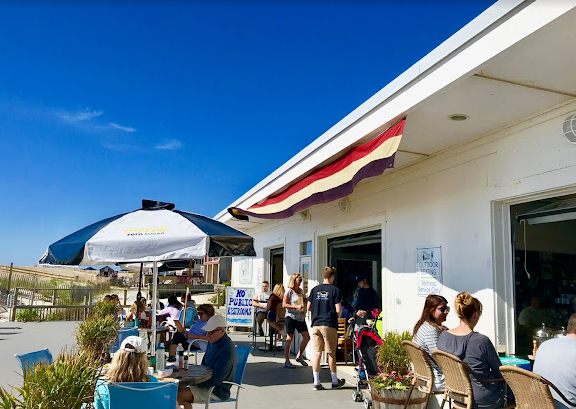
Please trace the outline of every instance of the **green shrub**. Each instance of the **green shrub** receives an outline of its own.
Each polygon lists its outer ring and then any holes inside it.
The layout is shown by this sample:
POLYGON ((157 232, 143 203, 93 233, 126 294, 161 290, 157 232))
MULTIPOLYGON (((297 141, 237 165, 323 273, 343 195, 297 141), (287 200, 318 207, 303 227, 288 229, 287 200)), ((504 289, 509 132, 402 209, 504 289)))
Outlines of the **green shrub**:
POLYGON ((111 315, 111 316, 115 316, 115 315, 119 308, 117 303, 112 301, 103 301, 105 300, 97 302, 92 311, 92 317, 99 318, 111 315))
POLYGON ((121 324, 111 315, 94 316, 81 323, 75 333, 76 337, 77 343, 82 352, 96 361, 100 363, 109 359, 109 353, 108 346, 114 342, 117 336, 121 324))
POLYGON ((34 321, 39 321, 40 319, 40 314, 38 310, 36 309, 25 309, 17 312, 16 316, 16 320, 19 321, 25 322, 34 321))
POLYGON ((411 360, 401 344, 402 340, 412 340, 412 337, 408 331, 404 331, 403 334, 394 331, 386 333, 382 340, 382 345, 379 346, 377 355, 378 361, 383 373, 386 374, 394 373, 400 376, 407 375, 411 368, 411 360))
MULTIPOLYGON (((23 386, 15 389, 16 393, 8 392, 0 387, 0 409, 49 409, 56 408, 81 409, 84 403, 89 405, 93 398, 96 383, 100 374, 99 366, 92 361, 89 356, 81 353, 61 353, 51 365, 41 364, 37 365, 33 369, 24 369, 23 386)), ((92 406, 83 406, 87 408, 92 406)))

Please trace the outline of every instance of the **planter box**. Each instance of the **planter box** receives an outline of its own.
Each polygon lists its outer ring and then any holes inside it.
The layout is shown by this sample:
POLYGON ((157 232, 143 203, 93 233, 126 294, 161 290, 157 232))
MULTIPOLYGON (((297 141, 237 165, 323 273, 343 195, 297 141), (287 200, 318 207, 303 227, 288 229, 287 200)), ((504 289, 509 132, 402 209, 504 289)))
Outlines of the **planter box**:
MULTIPOLYGON (((371 391, 372 404, 374 409, 403 409, 408 397, 408 390, 395 390, 381 389, 371 391)), ((426 394, 414 388, 411 396, 410 403, 407 408, 412 409, 424 409, 426 405, 426 394)))

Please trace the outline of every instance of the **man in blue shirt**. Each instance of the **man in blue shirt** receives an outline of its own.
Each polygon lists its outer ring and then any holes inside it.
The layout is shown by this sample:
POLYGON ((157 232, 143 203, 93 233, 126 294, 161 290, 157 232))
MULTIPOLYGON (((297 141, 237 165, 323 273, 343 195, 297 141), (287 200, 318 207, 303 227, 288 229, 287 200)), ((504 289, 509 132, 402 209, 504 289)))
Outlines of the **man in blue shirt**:
POLYGON ((213 371, 211 379, 200 384, 187 387, 180 388, 178 392, 178 402, 186 409, 192 409, 191 403, 206 403, 208 399, 221 400, 225 400, 229 398, 231 385, 222 383, 225 381, 233 381, 235 373, 237 360, 235 347, 231 340, 226 333, 226 320, 223 316, 216 314, 209 319, 203 328, 206 332, 209 343, 206 352, 202 361, 202 365, 206 366, 213 371), (209 389, 214 386, 212 395, 208 396, 209 389))

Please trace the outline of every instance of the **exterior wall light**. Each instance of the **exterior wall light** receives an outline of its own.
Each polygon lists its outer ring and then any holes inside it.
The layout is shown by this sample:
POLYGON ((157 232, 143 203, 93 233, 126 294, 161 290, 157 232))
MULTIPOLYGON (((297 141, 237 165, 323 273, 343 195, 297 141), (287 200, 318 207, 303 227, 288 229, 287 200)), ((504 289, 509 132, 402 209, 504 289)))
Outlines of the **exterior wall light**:
POLYGON ((464 121, 470 118, 468 117, 470 116, 463 114, 452 114, 448 116, 448 120, 449 119, 453 121, 464 121))

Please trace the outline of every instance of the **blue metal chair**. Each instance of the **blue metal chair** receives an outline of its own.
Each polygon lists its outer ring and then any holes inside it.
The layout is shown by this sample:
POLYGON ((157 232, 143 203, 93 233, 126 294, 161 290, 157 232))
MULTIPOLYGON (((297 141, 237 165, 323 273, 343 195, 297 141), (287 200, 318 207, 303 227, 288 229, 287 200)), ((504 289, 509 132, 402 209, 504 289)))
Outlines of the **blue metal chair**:
POLYGON ((200 352, 205 353, 209 342, 205 340, 197 339, 188 339, 189 346, 188 347, 188 356, 189 356, 194 353, 195 359, 195 363, 197 366, 198 362, 198 353, 200 352), (196 345, 199 349, 197 350, 193 350, 191 349, 192 345, 196 345))
POLYGON ((52 362, 52 355, 48 348, 41 350, 32 352, 24 354, 16 354, 14 355, 16 359, 19 363, 23 371, 26 367, 33 371, 35 365, 40 363, 44 363, 50 365, 52 362))
MULTIPOLYGON (((237 363, 236 370, 234 378, 234 382, 223 381, 226 383, 237 387, 237 392, 235 398, 231 397, 226 400, 208 400, 205 406, 206 409, 208 409, 211 402, 212 403, 235 402, 235 408, 237 409, 238 405, 239 395, 240 389, 243 389, 242 383, 246 368, 248 358, 253 348, 254 347, 240 346, 236 346, 237 359, 237 363)), ((211 396, 213 391, 214 387, 211 387, 208 396, 211 396)))
POLYGON ((182 324, 183 322, 185 328, 190 328, 197 320, 197 312, 196 308, 191 307, 187 307, 189 308, 186 308, 186 322, 184 323, 183 319, 184 313, 184 309, 181 310, 179 320, 182 324))
POLYGON ((110 352, 113 353, 117 352, 123 340, 129 336, 138 336, 138 328, 120 328, 118 332, 118 334, 117 338, 115 342, 110 348, 110 352))
POLYGON ((128 382, 124 383, 108 383, 109 397, 109 409, 124 409, 128 408, 149 409, 172 409, 176 408, 178 386, 177 382, 128 382))

